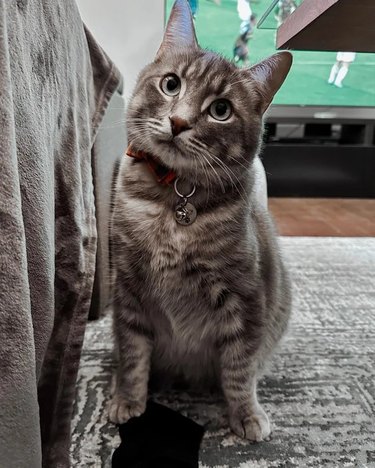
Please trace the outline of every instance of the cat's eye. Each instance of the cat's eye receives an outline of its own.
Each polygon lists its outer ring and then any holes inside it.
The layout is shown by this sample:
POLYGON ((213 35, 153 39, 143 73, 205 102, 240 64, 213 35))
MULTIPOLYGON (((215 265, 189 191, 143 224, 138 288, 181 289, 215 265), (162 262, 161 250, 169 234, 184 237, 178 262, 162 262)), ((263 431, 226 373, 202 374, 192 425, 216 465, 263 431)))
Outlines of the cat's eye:
POLYGON ((175 96, 179 94, 181 87, 181 82, 179 78, 174 74, 171 74, 164 77, 161 82, 161 88, 164 93, 169 96, 175 96))
POLYGON ((222 121, 228 120, 231 115, 232 115, 232 107, 229 101, 225 99, 220 99, 215 101, 210 105, 209 112, 212 117, 217 120, 222 121))

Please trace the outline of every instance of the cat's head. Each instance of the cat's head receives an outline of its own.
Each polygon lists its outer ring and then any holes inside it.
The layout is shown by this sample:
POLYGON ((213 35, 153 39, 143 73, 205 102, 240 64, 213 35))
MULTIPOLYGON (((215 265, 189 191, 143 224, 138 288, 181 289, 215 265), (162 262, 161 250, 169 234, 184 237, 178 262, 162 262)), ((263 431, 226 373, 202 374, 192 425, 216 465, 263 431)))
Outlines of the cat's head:
POLYGON ((197 41, 189 5, 186 0, 176 0, 166 30, 163 41, 153 62, 141 72, 132 98, 129 104, 127 121, 129 142, 137 149, 151 153, 180 176, 193 178, 195 182, 204 185, 231 183, 246 170, 259 148, 262 131, 262 117, 285 78, 290 68, 292 60, 290 52, 281 52, 247 69, 241 69, 217 54, 200 48, 197 41))

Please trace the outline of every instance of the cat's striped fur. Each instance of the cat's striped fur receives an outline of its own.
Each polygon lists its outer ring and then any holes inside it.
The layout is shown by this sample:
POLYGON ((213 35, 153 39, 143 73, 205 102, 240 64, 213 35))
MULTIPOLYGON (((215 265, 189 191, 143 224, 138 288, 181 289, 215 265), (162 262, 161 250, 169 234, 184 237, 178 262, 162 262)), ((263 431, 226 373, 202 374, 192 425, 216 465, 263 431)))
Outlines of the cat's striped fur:
POLYGON ((289 54, 279 54, 248 70, 241 70, 216 54, 199 49, 186 0, 178 0, 175 4, 163 43, 154 62, 142 72, 128 108, 127 123, 129 140, 135 148, 157 155, 162 164, 176 171, 187 191, 195 183, 196 191, 191 200, 199 212, 196 221, 191 226, 181 226, 174 220, 174 208, 179 200, 172 187, 158 184, 146 164, 129 158, 122 161, 116 187, 112 239, 113 260, 115 269, 114 290, 114 332, 119 363, 113 397, 110 407, 110 419, 121 423, 144 412, 150 369, 198 383, 216 381, 220 383, 228 403, 231 426, 236 433, 251 440, 261 440, 270 434, 270 426, 267 416, 257 401, 256 384, 265 362, 286 328, 290 310, 289 285, 280 256, 270 215, 258 202, 254 189, 254 160, 259 150, 262 131, 262 115, 287 73, 291 63, 289 54), (217 121, 206 111, 213 100, 223 97, 231 102, 233 113, 227 121, 217 121), (164 95, 160 82, 171 72, 181 80, 181 90, 177 96, 164 95), (187 123, 190 128, 173 137, 169 117, 176 115, 187 123))

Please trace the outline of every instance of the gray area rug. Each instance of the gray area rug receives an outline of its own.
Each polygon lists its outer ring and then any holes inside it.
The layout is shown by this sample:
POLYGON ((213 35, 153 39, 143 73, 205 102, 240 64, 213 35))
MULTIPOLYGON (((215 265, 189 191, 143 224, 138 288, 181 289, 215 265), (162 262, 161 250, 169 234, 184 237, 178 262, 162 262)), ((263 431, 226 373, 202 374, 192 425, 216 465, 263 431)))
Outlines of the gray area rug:
MULTIPOLYGON (((289 331, 273 360, 268 373, 260 383, 259 396, 273 423, 272 440, 253 445, 232 435, 227 426, 225 406, 219 398, 197 395, 177 394, 157 395, 157 400, 208 426, 200 453, 201 468, 332 467, 375 467, 375 427, 374 418, 375 380, 375 238, 281 238, 282 246, 294 285, 294 307, 289 331)), ((88 324, 79 376, 73 426, 72 467, 111 467, 111 453, 119 444, 117 429, 107 421, 106 405, 108 400, 112 364, 110 318, 106 318, 88 324)))

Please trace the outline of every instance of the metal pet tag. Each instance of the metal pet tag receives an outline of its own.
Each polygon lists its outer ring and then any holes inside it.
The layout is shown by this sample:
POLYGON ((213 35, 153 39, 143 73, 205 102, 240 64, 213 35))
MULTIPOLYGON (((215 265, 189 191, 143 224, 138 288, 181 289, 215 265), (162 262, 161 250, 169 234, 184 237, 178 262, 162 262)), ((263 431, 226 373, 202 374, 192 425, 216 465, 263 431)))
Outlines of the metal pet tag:
POLYGON ((197 216, 197 212, 195 207, 190 203, 185 203, 187 204, 182 203, 182 204, 177 205, 174 215, 177 222, 178 223, 185 226, 190 225, 196 220, 197 216))
POLYGON ((194 205, 188 202, 188 198, 194 195, 196 189, 195 185, 189 194, 185 195, 181 193, 178 189, 178 185, 179 178, 177 178, 174 183, 174 188, 175 192, 182 200, 175 208, 174 216, 177 223, 181 225, 187 226, 192 224, 196 220, 197 216, 197 211, 194 205))

